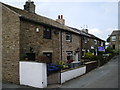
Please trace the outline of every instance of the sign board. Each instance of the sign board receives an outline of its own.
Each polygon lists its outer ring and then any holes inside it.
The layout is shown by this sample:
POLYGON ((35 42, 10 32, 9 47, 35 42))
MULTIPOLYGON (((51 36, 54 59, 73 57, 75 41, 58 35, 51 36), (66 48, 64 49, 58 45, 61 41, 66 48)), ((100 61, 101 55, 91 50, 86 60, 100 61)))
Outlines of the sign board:
POLYGON ((98 47, 98 51, 105 51, 105 48, 103 47, 98 47))

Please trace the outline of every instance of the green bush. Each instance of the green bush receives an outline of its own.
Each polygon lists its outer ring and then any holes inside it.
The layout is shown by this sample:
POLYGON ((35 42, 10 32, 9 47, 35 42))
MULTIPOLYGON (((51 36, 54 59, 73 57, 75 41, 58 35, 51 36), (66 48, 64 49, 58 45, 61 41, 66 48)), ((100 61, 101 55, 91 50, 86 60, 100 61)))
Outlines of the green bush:
POLYGON ((118 53, 119 55, 119 51, 117 50, 113 50, 113 53, 117 55, 118 53))
POLYGON ((68 65, 64 65, 66 64, 62 61, 57 61, 57 65, 60 65, 61 66, 61 70, 62 69, 68 68, 68 65))
POLYGON ((98 51, 98 55, 102 55, 106 53, 103 51, 98 51))
POLYGON ((90 52, 86 53, 85 54, 85 58, 87 59, 91 59, 94 55, 90 52))
POLYGON ((113 48, 111 47, 106 47, 108 48, 104 51, 107 53, 113 53, 113 48))

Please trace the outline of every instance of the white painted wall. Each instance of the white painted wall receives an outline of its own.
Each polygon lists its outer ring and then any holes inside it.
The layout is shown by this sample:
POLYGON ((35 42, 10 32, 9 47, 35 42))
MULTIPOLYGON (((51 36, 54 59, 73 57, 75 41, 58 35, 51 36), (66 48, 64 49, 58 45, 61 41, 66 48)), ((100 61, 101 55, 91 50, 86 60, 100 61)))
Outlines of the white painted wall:
POLYGON ((31 62, 25 61, 20 61, 19 70, 20 68, 19 72, 20 76, 20 84, 22 85, 26 85, 38 88, 43 88, 47 87, 47 77, 46 64, 44 63, 31 62))
POLYGON ((86 66, 72 70, 64 72, 61 73, 61 84, 69 80, 74 78, 83 74, 85 74, 86 70, 86 66))

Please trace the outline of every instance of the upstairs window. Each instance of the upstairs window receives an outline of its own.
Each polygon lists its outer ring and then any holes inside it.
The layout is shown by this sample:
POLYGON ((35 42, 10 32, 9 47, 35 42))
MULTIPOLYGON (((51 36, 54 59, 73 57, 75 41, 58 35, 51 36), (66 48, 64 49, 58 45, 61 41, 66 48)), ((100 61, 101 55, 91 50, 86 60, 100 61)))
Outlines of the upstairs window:
POLYGON ((116 36, 112 36, 111 39, 112 41, 116 41, 116 36))
POLYGON ((101 42, 101 46, 104 46, 104 42, 101 42))
POLYGON ((84 43, 87 43, 89 40, 87 37, 83 37, 84 43))
POLYGON ((94 40, 95 45, 97 45, 97 40, 94 40))
POLYGON ((66 36, 66 41, 72 42, 72 37, 71 33, 68 33, 67 31, 66 36))
POLYGON ((43 34, 43 38, 47 39, 51 39, 51 29, 49 28, 45 28, 43 34))
POLYGON ((65 52, 67 53, 67 60, 73 60, 73 53, 74 52, 70 51, 65 52))

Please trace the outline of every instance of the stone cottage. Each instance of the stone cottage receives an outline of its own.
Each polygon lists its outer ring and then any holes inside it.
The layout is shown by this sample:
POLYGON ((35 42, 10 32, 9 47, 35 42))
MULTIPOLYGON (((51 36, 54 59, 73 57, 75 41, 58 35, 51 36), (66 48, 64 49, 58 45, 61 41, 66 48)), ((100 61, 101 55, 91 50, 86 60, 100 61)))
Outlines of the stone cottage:
POLYGON ((109 42, 109 46, 113 48, 115 50, 120 51, 120 30, 114 30, 108 38, 107 41, 109 42))
POLYGON ((42 16, 36 14, 35 11, 35 7, 34 2, 28 0, 24 6, 24 10, 19 9, 2 3, 2 25, 3 33, 2 31, 3 37, 2 36, 3 42, 3 53, 2 51, 3 57, 2 56, 3 66, 3 81, 5 81, 19 83, 19 60, 22 60, 24 55, 27 54, 29 55, 31 51, 33 53, 29 56, 33 56, 32 59, 36 58, 41 55, 45 55, 49 58, 50 62, 54 63, 61 60, 65 61, 68 59, 74 59, 76 58, 72 56, 76 51, 79 52, 80 52, 80 38, 76 31, 74 31, 66 26, 64 24, 63 16, 58 16, 58 18, 56 21, 42 16), (12 18, 10 17, 14 17, 14 19, 12 18))
POLYGON ((98 47, 104 47, 105 50, 105 41, 89 33, 88 34, 88 29, 86 28, 84 28, 81 30, 71 27, 69 27, 75 31, 79 32, 81 39, 81 58, 85 56, 85 53, 90 52, 91 52, 95 55, 97 56, 98 54, 98 47))
MULTIPOLYGON (((63 15, 59 15, 57 19, 55 20, 50 19, 46 17, 39 15, 35 12, 35 5, 33 1, 27 1, 24 6, 24 10, 19 9, 9 5, 2 3, 1 2, 2 12, 2 59, 2 76, 3 81, 7 82, 11 82, 19 84, 19 61, 24 59, 25 56, 29 56, 28 60, 35 60, 40 56, 47 56, 49 60, 50 61, 48 62, 55 63, 58 61, 62 61, 66 62, 69 60, 75 60, 76 62, 80 61, 80 60, 82 56, 82 49, 84 45, 82 40, 82 33, 71 28, 65 25, 65 20, 63 19, 63 15)), ((85 34, 84 36, 88 37, 89 34, 85 34)))

